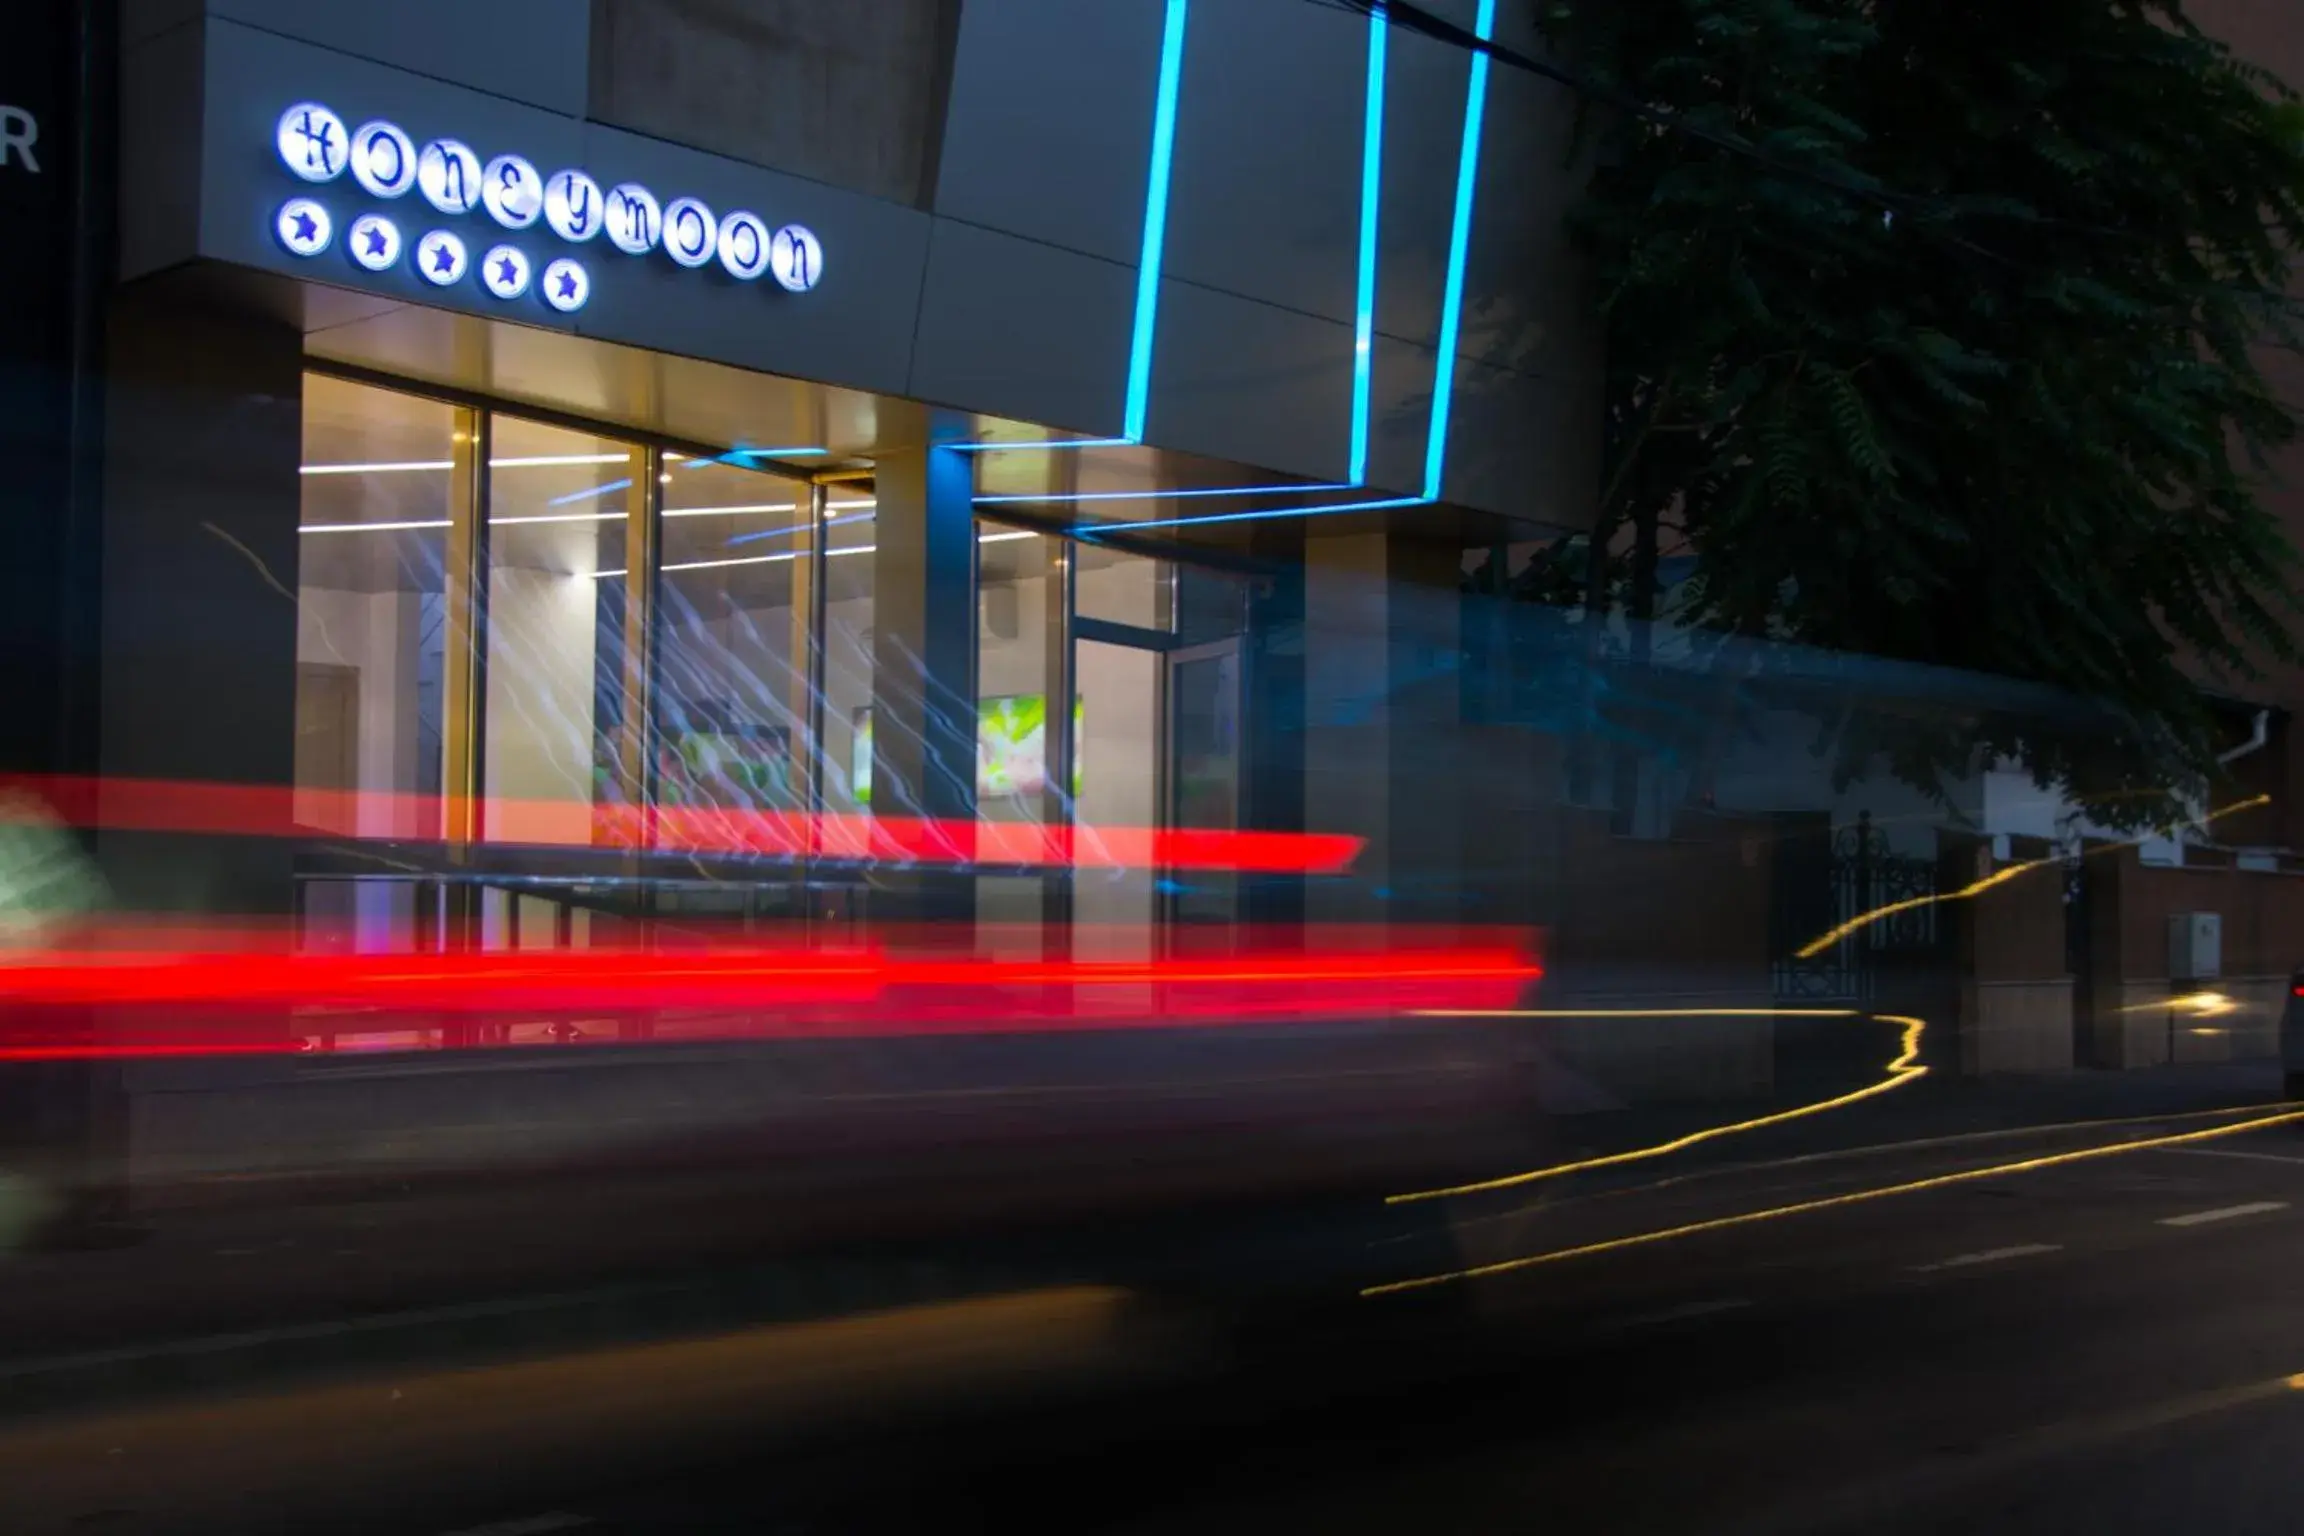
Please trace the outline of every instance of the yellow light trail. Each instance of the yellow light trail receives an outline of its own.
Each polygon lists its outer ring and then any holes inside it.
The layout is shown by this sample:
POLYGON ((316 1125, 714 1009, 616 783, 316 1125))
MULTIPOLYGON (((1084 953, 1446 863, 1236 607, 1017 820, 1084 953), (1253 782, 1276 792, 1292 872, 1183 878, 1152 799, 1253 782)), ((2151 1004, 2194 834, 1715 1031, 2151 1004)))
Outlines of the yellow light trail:
MULTIPOLYGON (((1898 913, 1940 903, 1972 898, 2032 870, 2058 861, 2052 857, 2022 862, 1983 877, 1958 890, 1904 899, 1863 912, 1832 928, 1797 951, 1794 958, 1810 959, 1865 927, 1898 913)), ((2209 812, 2200 819, 2202 825, 2237 812, 2268 804, 2272 797, 2266 793, 2209 812)), ((2147 839, 2135 838, 2107 844, 2090 852, 2101 852, 2139 845, 2147 839)))
POLYGON ((1972 898, 1994 887, 2054 861, 2044 858, 2019 863, 1979 879, 1955 891, 1907 898, 1866 911, 1836 926, 1795 952, 1795 959, 1812 958, 1863 928, 1898 913, 1950 901, 1972 898))
POLYGON ((2053 1154, 1727 1216, 1470 1267, 1465 1269, 1362 1288, 1361 1297, 1372 1298, 1500 1275, 1543 1265, 1820 1211, 2155 1148, 2199 1142, 2304 1120, 2304 1110, 2294 1110, 2229 1125, 2053 1154))
MULTIPOLYGON (((1911 1017, 1878 1015, 1879 1022, 1897 1024, 1903 1029, 1898 1054, 1885 1066, 1885 1078, 1847 1093, 1743 1121, 1702 1129, 1663 1143, 1461 1185, 1392 1195, 1385 1202, 1393 1205, 1493 1191, 1585 1171, 1628 1164, 1667 1155, 1720 1138, 1802 1119, 1881 1095, 1925 1075, 1928 1069, 1917 1063, 1919 1044, 1926 1027, 1924 1021, 1911 1017)), ((1700 1017, 1768 1015, 1774 1010, 1697 1010, 1674 1010, 1665 1016, 1700 1017)), ((1854 1017, 1854 1010, 1784 1010, 1801 1016, 1854 1017)), ((1603 1013, 1577 1016, 1620 1017, 1626 1015, 1603 1013)), ((1629 1011, 1634 1016, 1648 1016, 1652 1011, 1629 1011)), ((1503 1016, 1531 1016, 1532 1010, 1503 1016)))

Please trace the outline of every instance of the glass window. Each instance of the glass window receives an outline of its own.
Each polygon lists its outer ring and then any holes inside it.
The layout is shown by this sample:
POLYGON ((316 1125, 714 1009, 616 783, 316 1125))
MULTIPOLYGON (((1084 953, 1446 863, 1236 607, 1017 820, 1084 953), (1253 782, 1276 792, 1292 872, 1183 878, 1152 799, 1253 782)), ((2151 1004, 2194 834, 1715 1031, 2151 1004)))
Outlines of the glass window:
POLYGON ((1165 632, 1173 627, 1173 568, 1167 561, 1126 553, 1088 543, 1076 545, 1078 562, 1076 609, 1081 617, 1165 632))
POLYGON ((452 513, 450 464, 461 413, 447 404, 310 374, 304 384, 295 774, 297 820, 342 835, 430 841, 441 836, 442 718, 447 536, 452 513))
POLYGON ((493 418, 489 471, 489 552, 482 834, 487 840, 564 846, 620 843, 630 824, 596 817, 595 809, 629 802, 624 761, 626 750, 628 538, 630 518, 645 506, 637 482, 645 472, 640 450, 626 443, 501 415, 493 418))
POLYGON ((664 470, 657 627, 657 718, 655 780, 658 803, 667 808, 779 811, 804 808, 808 797, 803 769, 809 747, 806 584, 811 540, 808 485, 722 462, 674 458, 664 470))
POLYGON ((1049 722, 1046 702, 1051 540, 1046 536, 979 524, 977 806, 981 820, 1039 823, 1044 817, 1049 722))
POLYGON ((824 671, 825 808, 834 813, 867 810, 871 806, 870 745, 873 669, 875 498, 867 487, 833 486, 826 507, 824 671))

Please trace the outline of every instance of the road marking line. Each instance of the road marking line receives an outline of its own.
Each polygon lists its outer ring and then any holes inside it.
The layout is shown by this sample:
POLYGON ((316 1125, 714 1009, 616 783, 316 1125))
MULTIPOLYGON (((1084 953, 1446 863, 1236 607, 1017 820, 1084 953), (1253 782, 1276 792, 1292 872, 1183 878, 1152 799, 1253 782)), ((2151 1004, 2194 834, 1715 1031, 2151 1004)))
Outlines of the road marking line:
POLYGON ((549 1513, 530 1517, 507 1520, 451 1532, 447 1536, 543 1536, 547 1533, 572 1530, 596 1524, 593 1517, 568 1513, 549 1513))
POLYGON ((1944 1260, 1912 1267, 1916 1273, 1927 1273, 1991 1263, 2009 1259, 2033 1256, 2061 1251, 2063 1245, 2050 1243, 2015 1245, 1959 1255, 1944 1260))
MULTIPOLYGON (((1915 1082, 1931 1069, 1917 1061, 1926 1021, 1906 1016, 1871 1014, 1866 1021, 1898 1025, 1902 1031, 1898 1054, 1884 1067, 1885 1077, 1843 1094, 1734 1123, 1704 1128, 1653 1146, 1552 1165, 1477 1182, 1386 1196, 1387 1206, 1454 1197, 1522 1186, 1533 1182, 1665 1156, 1716 1139, 1791 1122, 1857 1103, 1915 1082)), ((1525 1017, 1642 1017, 1660 1014, 1673 1017, 1770 1016, 1856 1017, 1854 1010, 1710 1009, 1672 1010, 1579 1010, 1420 1011, 1418 1016, 1525 1017)))
POLYGON ((2184 1214, 2160 1219, 2159 1224, 2172 1227, 2187 1227, 2287 1209, 2288 1201, 2257 1201, 2234 1206, 2184 1214))
POLYGON ((2166 1136, 2074 1150, 1735 1214, 1362 1288, 1361 1297, 1372 1298, 1489 1277, 1638 1246, 1865 1203, 2166 1146, 2191 1144, 2304 1121, 2304 1109, 2295 1109, 2227 1125, 2166 1136))
POLYGON ((2166 1148, 2161 1150, 2180 1155, 2205 1156, 2282 1163, 2294 1166, 2304 1166, 2304 1157, 2282 1154, 2229 1149, 2191 1148, 2166 1148))

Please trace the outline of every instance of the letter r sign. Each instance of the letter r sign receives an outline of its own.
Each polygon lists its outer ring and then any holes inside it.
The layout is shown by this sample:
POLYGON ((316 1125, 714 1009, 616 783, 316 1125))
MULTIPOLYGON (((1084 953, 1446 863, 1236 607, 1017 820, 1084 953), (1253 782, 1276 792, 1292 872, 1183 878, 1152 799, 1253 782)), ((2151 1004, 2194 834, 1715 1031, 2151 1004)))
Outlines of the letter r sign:
POLYGON ((19 164, 29 173, 40 174, 40 167, 35 151, 39 131, 37 120, 31 112, 14 106, 0 105, 0 170, 19 164))

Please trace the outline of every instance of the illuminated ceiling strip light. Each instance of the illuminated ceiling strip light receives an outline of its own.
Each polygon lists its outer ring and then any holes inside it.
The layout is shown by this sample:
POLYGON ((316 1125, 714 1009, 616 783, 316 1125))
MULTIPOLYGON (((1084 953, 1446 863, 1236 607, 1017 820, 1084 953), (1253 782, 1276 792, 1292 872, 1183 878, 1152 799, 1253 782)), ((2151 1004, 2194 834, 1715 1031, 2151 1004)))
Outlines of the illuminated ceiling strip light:
POLYGON ((300 535, 358 532, 422 530, 447 528, 452 525, 448 519, 435 520, 304 525, 299 528, 300 535))
POLYGON ((604 512, 494 516, 488 519, 490 526, 529 524, 555 524, 625 520, 629 514, 623 511, 604 512))
MULTIPOLYGON (((791 513, 799 510, 792 502, 705 507, 665 508, 661 515, 667 517, 695 517, 725 515, 752 515, 782 512, 791 513)), ((827 510, 837 510, 876 507, 876 499, 827 501, 827 510)))
POLYGON ((1148 501, 1256 494, 1312 493, 1354 488, 1350 482, 1177 489, 1166 490, 979 495, 973 498, 974 505, 1037 504, 1063 504, 1117 501, 1148 501))
MULTIPOLYGON (((1423 492, 1425 501, 1437 501, 1441 494, 1462 317, 1463 292, 1482 136, 1490 60, 1485 48, 1472 53, 1454 203, 1428 433, 1423 492)), ((1474 30, 1482 44, 1492 40, 1497 0, 1480 0, 1474 30)))
MULTIPOLYGON (((298 472, 303 475, 330 475, 413 472, 447 472, 454 468, 453 461, 386 461, 382 462, 301 465, 298 472)), ((522 456, 490 459, 489 468, 586 466, 629 463, 630 452, 602 454, 522 456)), ((677 453, 665 453, 666 462, 685 462, 691 465, 728 464, 743 468, 741 461, 758 458, 820 456, 830 453, 828 448, 733 449, 726 455, 689 459, 677 453)))
MULTIPOLYGON (((800 551, 788 551, 762 556, 726 558, 664 565, 659 569, 664 573, 775 563, 791 562, 799 558, 800 551)), ((1041 537, 1037 532, 1027 530, 981 535, 977 538, 980 544, 1041 537)), ((877 545, 867 544, 825 550, 827 558, 875 553, 877 545)), ((594 572, 594 580, 625 576, 628 572, 624 569, 594 572)))
POLYGON ((1164 248, 1188 0, 1166 0, 1152 139, 1123 430, 1129 442, 1140 442, 1145 434, 1158 302, 1158 292, 1164 248))
MULTIPOLYGON (((454 468, 453 461, 387 461, 389 462, 300 465, 300 475, 329 475, 412 472, 448 472, 454 468)), ((489 468, 558 467, 628 463, 628 453, 603 455, 568 455, 498 458, 489 460, 489 468)))
POLYGON ((1365 483, 1368 449, 1381 176, 1388 17, 1381 2, 1370 9, 1364 123, 1350 455, 1350 481, 1355 486, 1365 483))

